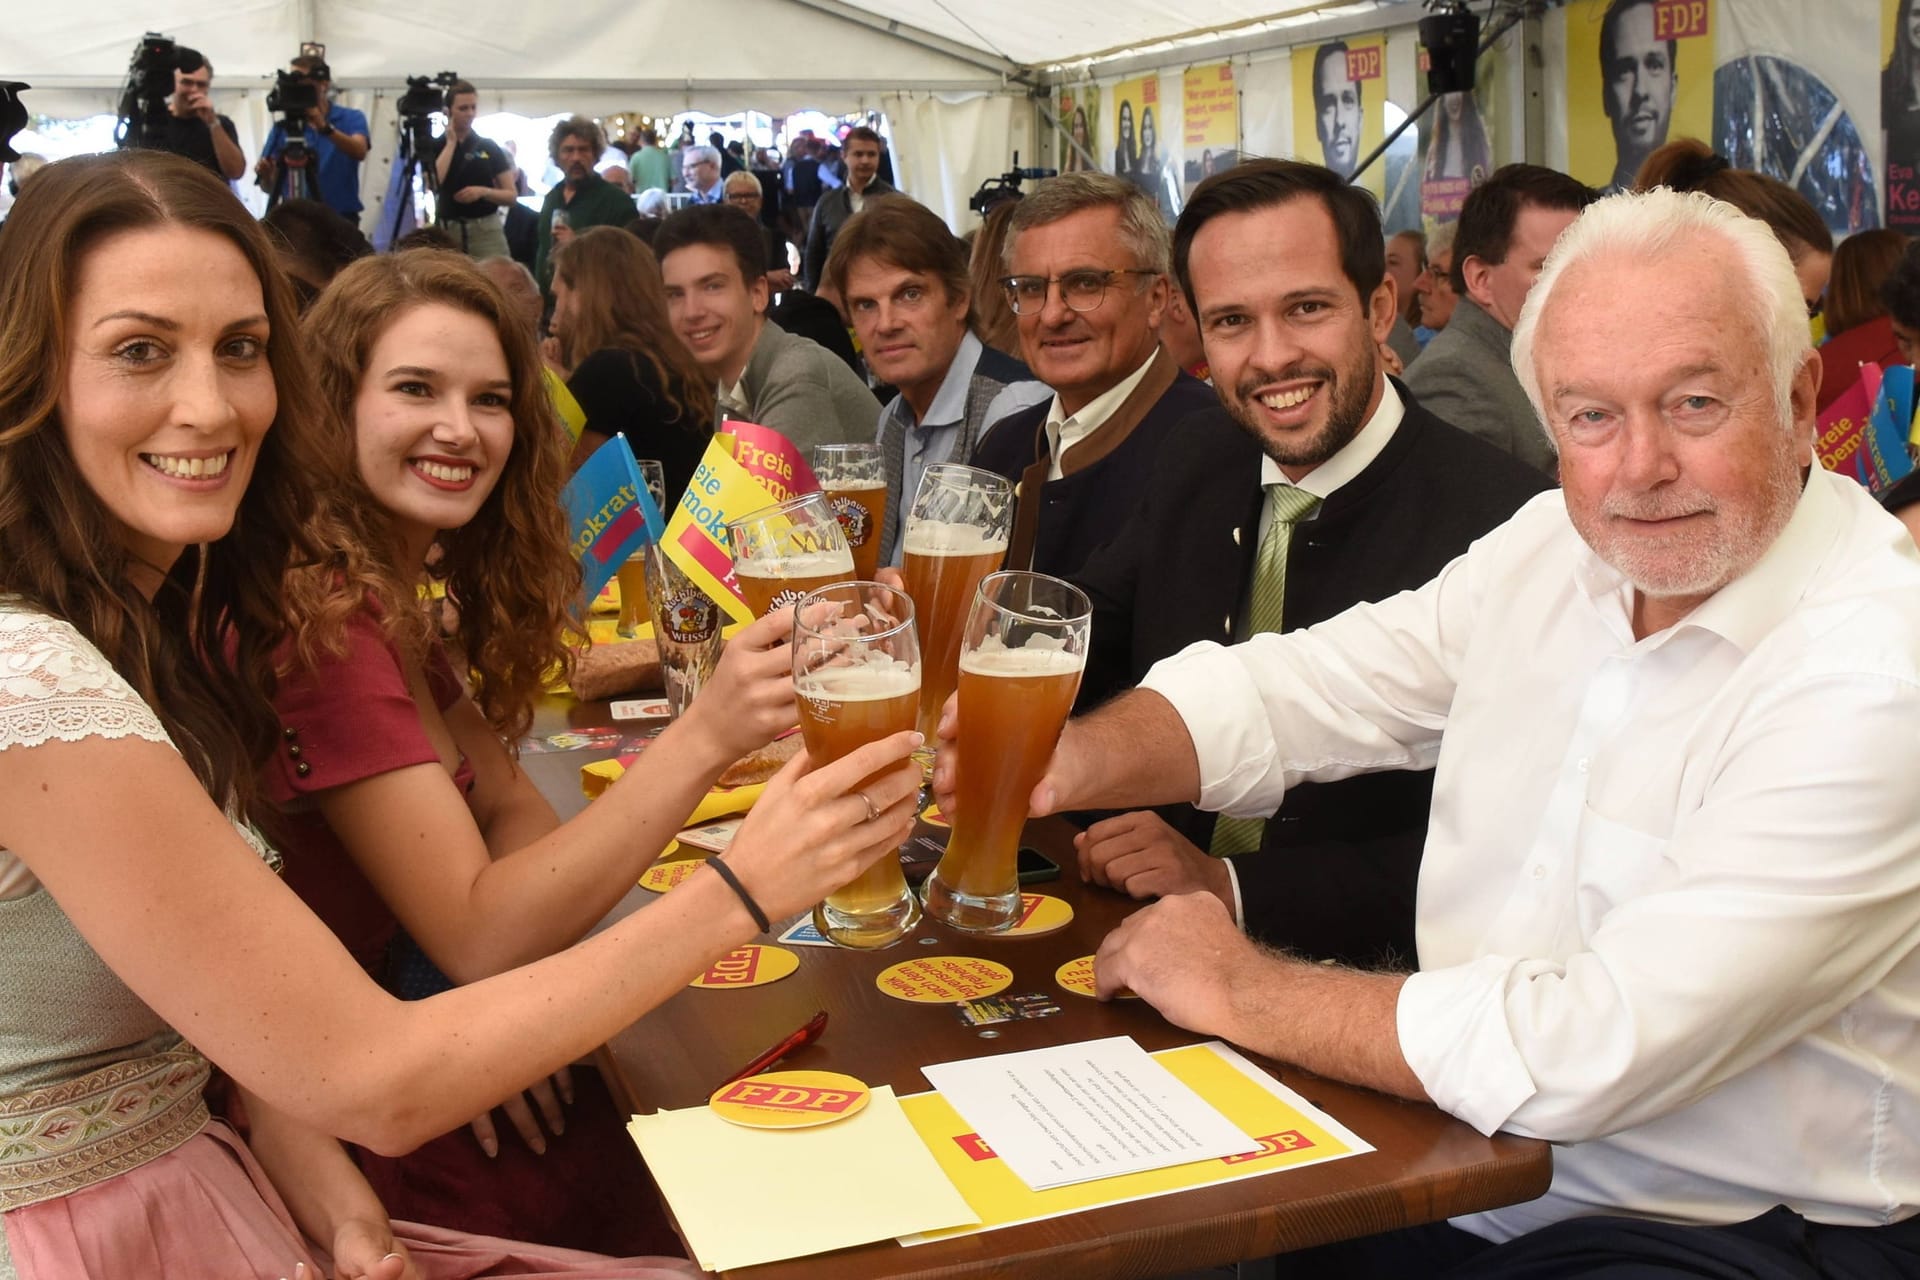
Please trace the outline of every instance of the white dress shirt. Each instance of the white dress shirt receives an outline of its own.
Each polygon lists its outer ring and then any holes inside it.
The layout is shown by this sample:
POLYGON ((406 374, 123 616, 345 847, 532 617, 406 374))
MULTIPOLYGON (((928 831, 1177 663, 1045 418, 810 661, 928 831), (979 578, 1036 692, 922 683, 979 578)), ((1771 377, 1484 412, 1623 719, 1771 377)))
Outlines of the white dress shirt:
POLYGON ((1062 461, 1068 450, 1103 426, 1141 383, 1159 350, 1157 346, 1144 363, 1120 382, 1090 401, 1074 414, 1066 415, 1058 394, 1053 396, 1045 426, 1051 456, 1049 480, 1057 480, 1063 477, 1062 461))
POLYGON ((1198 747, 1203 807, 1240 815, 1272 814, 1291 783, 1437 764, 1433 809, 1416 902, 1420 971, 1407 979, 1396 1007, 1400 1049, 1435 1103, 1487 1133, 1499 1129, 1558 1142, 1552 1188, 1542 1199, 1460 1220, 1459 1225, 1498 1241, 1571 1216, 1610 1212, 1684 1222, 1732 1223, 1784 1204, 1820 1223, 1870 1226, 1906 1219, 1920 1206, 1920 795, 1913 776, 1920 735, 1920 560, 1910 539, 1854 482, 1816 468, 1787 527, 1757 565, 1672 627, 1636 642, 1630 624, 1633 589, 1577 537, 1558 492, 1542 494, 1422 588, 1285 636, 1261 636, 1231 649, 1200 643, 1154 668, 1143 683, 1173 701, 1198 747))

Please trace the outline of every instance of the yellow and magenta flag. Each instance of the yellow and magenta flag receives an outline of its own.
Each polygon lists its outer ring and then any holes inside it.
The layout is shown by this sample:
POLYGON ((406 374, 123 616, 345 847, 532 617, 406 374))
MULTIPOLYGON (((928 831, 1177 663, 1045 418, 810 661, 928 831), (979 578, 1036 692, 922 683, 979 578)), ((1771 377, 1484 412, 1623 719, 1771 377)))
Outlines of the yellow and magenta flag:
POLYGON ((716 434, 667 525, 663 550, 676 566, 738 622, 751 622, 754 616, 741 595, 733 574, 733 554, 726 525, 758 509, 819 489, 818 481, 798 447, 775 429, 740 421, 727 421, 724 432, 716 434))

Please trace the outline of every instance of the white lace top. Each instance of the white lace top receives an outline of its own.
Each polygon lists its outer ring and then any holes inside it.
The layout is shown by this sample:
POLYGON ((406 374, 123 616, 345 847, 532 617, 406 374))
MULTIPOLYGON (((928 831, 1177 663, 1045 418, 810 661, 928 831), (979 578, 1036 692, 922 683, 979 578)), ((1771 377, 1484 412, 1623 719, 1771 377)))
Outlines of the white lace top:
MULTIPOLYGON (((176 1034, 108 969, 17 857, 0 848, 0 1097, 74 1078, 124 1056, 140 1056, 176 1034)), ((0 597, 0 751, 28 750, 51 742, 135 737, 172 746, 157 717, 91 643, 67 623, 24 608, 18 601, 0 597)), ((235 828, 262 857, 275 861, 258 836, 243 822, 235 828)))

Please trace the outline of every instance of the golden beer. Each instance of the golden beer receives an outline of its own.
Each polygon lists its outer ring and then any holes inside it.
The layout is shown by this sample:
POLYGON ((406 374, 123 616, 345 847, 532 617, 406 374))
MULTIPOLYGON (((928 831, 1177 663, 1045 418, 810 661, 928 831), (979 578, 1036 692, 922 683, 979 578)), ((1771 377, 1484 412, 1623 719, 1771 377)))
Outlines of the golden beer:
POLYGON ((639 625, 648 618, 647 582, 644 551, 626 558, 616 572, 620 605, 616 631, 623 639, 636 636, 639 625))
MULTIPOLYGON (((918 678, 912 668, 863 666, 827 669, 796 679, 796 700, 808 753, 815 766, 831 763, 869 743, 913 728, 918 711, 918 678)), ((897 856, 884 856, 844 888, 826 897, 828 927, 821 928, 845 946, 883 945, 900 937, 899 910, 915 907, 897 856)), ((861 783, 863 791, 877 780, 877 774, 861 783)))
POLYGON ((914 600, 919 621, 923 662, 919 728, 929 744, 935 740, 941 710, 956 688, 961 643, 978 584, 1001 567, 1009 541, 966 525, 944 525, 920 521, 909 529, 904 546, 902 569, 907 594, 914 600))
POLYGON ((852 554, 843 548, 750 560, 735 561, 734 573, 745 601, 756 617, 763 617, 776 608, 795 603, 821 587, 851 580, 855 577, 852 554))
POLYGON ((888 501, 888 490, 884 480, 876 482, 823 482, 823 491, 842 529, 853 555, 856 579, 872 581, 877 570, 881 538, 888 501))
POLYGON ((957 928, 988 930, 1006 927, 1018 909, 1017 853, 1031 793, 1043 775, 1079 688, 1084 658, 1052 646, 1012 649, 984 646, 960 659, 958 681, 961 752, 957 764, 955 815, 947 848, 933 876, 954 899, 947 922, 957 928))

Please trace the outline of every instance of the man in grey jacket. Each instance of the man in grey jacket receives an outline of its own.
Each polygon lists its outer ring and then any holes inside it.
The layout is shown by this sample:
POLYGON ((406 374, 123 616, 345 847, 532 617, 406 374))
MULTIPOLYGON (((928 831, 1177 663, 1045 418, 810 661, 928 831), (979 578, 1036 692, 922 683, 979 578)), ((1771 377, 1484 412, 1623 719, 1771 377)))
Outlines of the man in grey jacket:
POLYGON ((1451 275, 1458 301, 1449 322, 1406 371, 1406 383, 1422 407, 1463 430, 1479 435, 1551 477, 1557 475, 1557 459, 1551 443, 1513 372, 1510 360, 1511 333, 1546 257, 1561 233, 1593 198, 1591 190, 1563 173, 1533 165, 1513 164, 1500 168, 1466 198, 1457 226, 1451 275))
POLYGON ((842 145, 847 172, 845 185, 826 192, 815 205, 806 240, 802 263, 804 287, 811 292, 817 290, 824 276, 826 259, 839 229, 871 199, 898 192, 891 184, 878 176, 883 144, 879 134, 867 126, 857 126, 848 132, 842 145))
POLYGON ((766 320, 769 297, 765 243, 752 217, 729 205, 694 205, 672 214, 657 231, 653 246, 660 263, 673 327, 704 373, 714 380, 723 414, 779 430, 809 458, 817 444, 871 441, 877 401, 871 392, 843 361, 813 341, 788 333, 766 320))

